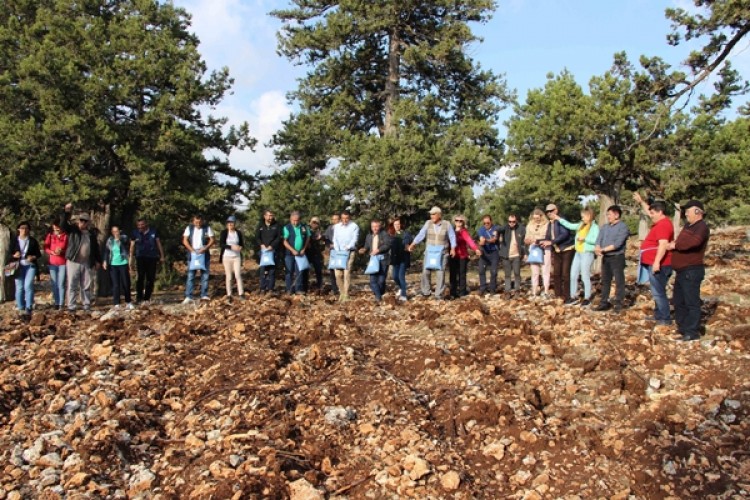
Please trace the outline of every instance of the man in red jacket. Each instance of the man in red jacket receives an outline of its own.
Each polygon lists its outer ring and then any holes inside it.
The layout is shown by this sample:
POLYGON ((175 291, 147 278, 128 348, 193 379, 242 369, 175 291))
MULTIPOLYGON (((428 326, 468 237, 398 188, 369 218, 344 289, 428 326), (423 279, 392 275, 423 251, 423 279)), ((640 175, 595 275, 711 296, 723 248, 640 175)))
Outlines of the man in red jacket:
POLYGON ((672 266, 676 273, 673 296, 673 301, 678 332, 681 336, 678 340, 685 341, 698 340, 700 336, 699 332, 701 312, 700 286, 705 274, 704 258, 710 232, 703 218, 705 213, 703 205, 700 201, 692 200, 685 204, 683 210, 687 223, 674 242, 669 243, 668 249, 673 251, 672 258, 672 266))

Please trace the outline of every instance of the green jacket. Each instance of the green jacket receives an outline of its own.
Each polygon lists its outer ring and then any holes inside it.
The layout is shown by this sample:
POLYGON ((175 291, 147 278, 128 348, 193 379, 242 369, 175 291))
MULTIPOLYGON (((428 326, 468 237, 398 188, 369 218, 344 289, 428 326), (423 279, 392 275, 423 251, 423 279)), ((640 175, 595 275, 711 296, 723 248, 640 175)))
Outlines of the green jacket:
MULTIPOLYGON (((599 234, 599 228, 596 222, 592 222, 591 227, 584 241, 584 252, 594 252, 596 244, 597 239, 599 234)), ((568 229, 578 231, 582 225, 582 222, 574 223, 569 222, 564 219, 560 219, 559 223, 568 229)), ((576 233, 576 242, 578 241, 578 237, 576 233)))

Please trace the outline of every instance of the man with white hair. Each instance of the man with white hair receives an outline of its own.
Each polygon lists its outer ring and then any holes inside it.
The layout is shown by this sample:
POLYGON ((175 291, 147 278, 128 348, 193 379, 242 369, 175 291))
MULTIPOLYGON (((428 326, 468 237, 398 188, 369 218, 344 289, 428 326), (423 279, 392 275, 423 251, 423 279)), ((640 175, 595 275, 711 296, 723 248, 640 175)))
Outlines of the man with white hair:
POLYGON ((442 299, 445 286, 445 272, 448 265, 448 257, 455 257, 456 241, 456 236, 453 226, 447 221, 442 220, 442 211, 439 207, 435 206, 429 210, 430 220, 426 221, 422 228, 408 248, 409 253, 422 241, 426 241, 427 247, 423 261, 423 270, 421 280, 421 292, 423 296, 428 297, 431 291, 431 274, 434 270, 436 275, 435 294, 437 300, 442 299))

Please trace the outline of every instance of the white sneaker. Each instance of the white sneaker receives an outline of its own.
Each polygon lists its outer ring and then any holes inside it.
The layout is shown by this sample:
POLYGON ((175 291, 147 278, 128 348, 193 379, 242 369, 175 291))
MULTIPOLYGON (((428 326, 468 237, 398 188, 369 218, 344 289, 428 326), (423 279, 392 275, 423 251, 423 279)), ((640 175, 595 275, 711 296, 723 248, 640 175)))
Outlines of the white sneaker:
POLYGON ((401 301, 406 301, 409 299, 405 296, 401 295, 399 295, 398 300, 401 301))
POLYGON ((183 306, 184 305, 192 304, 193 302, 194 301, 190 298, 188 298, 186 297, 182 302, 183 306))
POLYGON ((206 301, 206 302, 211 300, 210 297, 206 296, 202 296, 200 300, 202 301, 206 301))
POLYGON ((112 308, 112 310, 118 310, 120 309, 120 305, 118 304, 119 305, 114 305, 112 308))
POLYGON ((134 310, 135 308, 132 303, 127 303, 126 305, 126 309, 129 310, 134 310))

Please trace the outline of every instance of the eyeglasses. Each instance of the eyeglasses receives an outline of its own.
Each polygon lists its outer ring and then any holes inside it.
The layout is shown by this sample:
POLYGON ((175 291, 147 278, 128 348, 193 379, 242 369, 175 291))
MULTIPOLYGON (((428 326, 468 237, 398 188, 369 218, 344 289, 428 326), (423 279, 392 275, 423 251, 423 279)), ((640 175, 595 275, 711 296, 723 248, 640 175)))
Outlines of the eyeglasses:
POLYGON ((454 223, 460 223, 462 224, 466 222, 462 220, 461 220, 454 220, 454 223))

